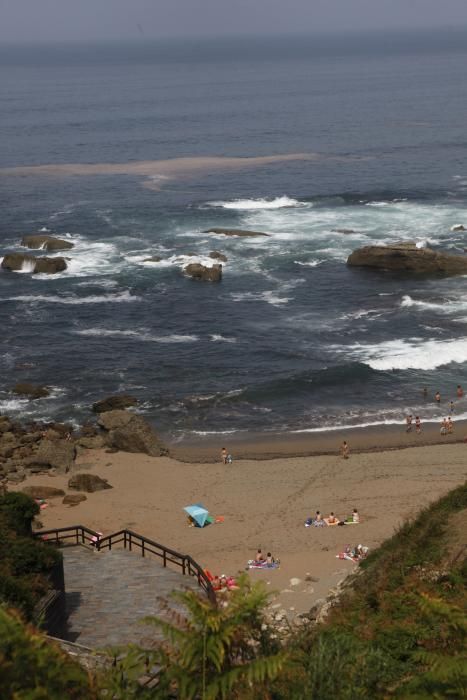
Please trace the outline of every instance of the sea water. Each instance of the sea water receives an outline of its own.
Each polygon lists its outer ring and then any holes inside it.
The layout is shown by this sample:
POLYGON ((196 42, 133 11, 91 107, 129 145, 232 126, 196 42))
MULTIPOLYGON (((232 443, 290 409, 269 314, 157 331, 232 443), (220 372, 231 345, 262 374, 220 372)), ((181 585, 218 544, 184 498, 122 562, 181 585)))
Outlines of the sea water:
MULTIPOLYGON (((406 411, 436 421, 447 409, 431 401, 437 389, 448 403, 458 383, 467 385, 467 278, 429 279, 346 267, 347 256, 358 246, 407 240, 461 254, 467 246, 467 233, 451 227, 467 223, 467 90, 467 33, 447 32, 330 37, 184 41, 1 47, 0 87, 0 255, 20 250, 21 235, 42 231, 71 240, 75 248, 64 253, 69 269, 56 275, 0 273, 0 411, 28 418, 87 420, 92 402, 109 394, 125 391, 139 398, 141 411, 172 439, 221 432, 313 431, 345 425, 372 425, 401 422, 406 411), (221 284, 194 282, 182 270, 189 261, 212 264, 211 251, 227 255, 221 284), (210 156, 247 158, 306 153, 298 159, 214 168, 192 159, 210 156), (8 392, 18 380, 51 386, 51 396, 34 402, 15 398, 8 392), (268 232, 269 237, 239 238, 203 233, 213 226, 268 232), (29 167, 73 163, 72 174, 29 167), (98 174, 80 173, 77 164, 98 164, 98 174), (170 169, 160 161, 189 158, 170 169)), ((467 402, 456 403, 457 416, 467 413, 467 402)))

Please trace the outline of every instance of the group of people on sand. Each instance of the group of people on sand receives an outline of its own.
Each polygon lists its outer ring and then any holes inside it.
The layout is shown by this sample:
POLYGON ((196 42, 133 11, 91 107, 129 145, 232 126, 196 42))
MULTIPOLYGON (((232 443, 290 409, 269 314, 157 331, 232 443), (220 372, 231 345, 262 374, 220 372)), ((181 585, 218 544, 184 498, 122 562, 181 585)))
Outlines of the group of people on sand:
POLYGON ((267 552, 266 556, 262 553, 262 549, 258 548, 254 559, 255 563, 260 564, 264 563, 265 566, 272 566, 276 561, 271 552, 267 552))
POLYGON ((315 526, 314 527, 334 526, 350 524, 358 524, 360 521, 360 517, 357 509, 354 508, 351 515, 344 520, 340 519, 332 510, 328 516, 324 518, 318 510, 314 517, 309 517, 305 522, 305 527, 315 526))
MULTIPOLYGON (((449 411, 450 415, 442 420, 440 431, 441 435, 453 434, 453 422, 451 417, 455 410, 455 405, 453 400, 450 400, 449 405, 449 411)), ((419 416, 415 416, 415 420, 411 414, 410 414, 406 416, 406 432, 409 433, 412 431, 413 425, 415 425, 415 430, 417 434, 420 434, 422 430, 421 425, 421 420, 419 416)), ((457 385, 456 392, 456 396, 458 400, 463 398, 464 394, 464 391, 461 385, 457 385)), ((437 405, 441 405, 442 401, 440 392, 437 390, 434 396, 434 400, 437 405)), ((428 389, 424 387, 423 392, 424 399, 428 399, 428 389)))

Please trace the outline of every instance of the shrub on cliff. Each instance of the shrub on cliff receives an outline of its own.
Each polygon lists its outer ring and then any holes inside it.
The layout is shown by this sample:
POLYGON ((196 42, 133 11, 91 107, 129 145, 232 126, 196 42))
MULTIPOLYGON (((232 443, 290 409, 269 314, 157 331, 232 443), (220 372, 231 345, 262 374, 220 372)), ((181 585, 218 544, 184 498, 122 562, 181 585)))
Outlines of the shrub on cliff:
POLYGON ((26 536, 31 534, 31 527, 33 519, 40 511, 38 504, 30 497, 25 494, 18 492, 10 492, 0 497, 0 517, 3 515, 7 527, 15 532, 17 535, 26 536))

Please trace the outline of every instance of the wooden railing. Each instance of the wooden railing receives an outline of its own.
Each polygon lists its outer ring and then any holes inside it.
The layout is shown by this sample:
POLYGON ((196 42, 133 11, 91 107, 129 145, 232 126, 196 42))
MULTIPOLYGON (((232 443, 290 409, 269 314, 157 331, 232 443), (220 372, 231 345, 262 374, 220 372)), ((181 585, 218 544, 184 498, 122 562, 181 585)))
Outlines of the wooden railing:
POLYGON ((121 545, 130 551, 138 550, 142 556, 153 555, 160 559, 164 568, 169 564, 179 567, 184 575, 195 577, 199 586, 205 591, 210 601, 216 606, 217 601, 215 592, 208 577, 198 563, 189 555, 180 553, 130 530, 124 529, 106 536, 102 536, 97 532, 80 525, 35 532, 34 536, 49 543, 57 545, 90 545, 95 547, 100 551, 121 545))

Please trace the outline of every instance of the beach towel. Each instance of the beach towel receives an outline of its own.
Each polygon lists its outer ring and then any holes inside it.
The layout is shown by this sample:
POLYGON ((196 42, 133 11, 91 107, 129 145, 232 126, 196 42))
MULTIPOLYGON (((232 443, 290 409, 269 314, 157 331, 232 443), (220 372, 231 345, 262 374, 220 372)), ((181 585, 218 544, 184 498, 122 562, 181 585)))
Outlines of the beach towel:
POLYGON ((266 562, 259 562, 255 560, 249 560, 247 566, 248 569, 277 569, 281 566, 279 560, 274 561, 271 565, 266 562))

